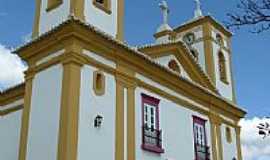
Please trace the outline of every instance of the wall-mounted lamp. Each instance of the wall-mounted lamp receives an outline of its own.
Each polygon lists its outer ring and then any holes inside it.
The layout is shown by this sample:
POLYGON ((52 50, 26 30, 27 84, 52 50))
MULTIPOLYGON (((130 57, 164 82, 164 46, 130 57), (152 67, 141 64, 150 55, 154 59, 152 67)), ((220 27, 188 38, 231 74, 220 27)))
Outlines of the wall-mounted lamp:
POLYGON ((94 123, 94 127, 96 128, 100 128, 103 120, 103 117, 99 115, 98 114, 95 118, 94 123))

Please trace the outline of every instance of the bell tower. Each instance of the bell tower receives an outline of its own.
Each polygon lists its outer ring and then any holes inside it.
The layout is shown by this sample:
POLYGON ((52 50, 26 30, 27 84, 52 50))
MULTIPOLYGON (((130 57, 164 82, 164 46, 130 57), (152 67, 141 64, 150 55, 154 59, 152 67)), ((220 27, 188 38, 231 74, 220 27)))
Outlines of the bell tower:
POLYGON ((79 19, 84 22, 93 26, 117 39, 122 40, 123 38, 123 24, 124 0, 36 0, 36 7, 35 18, 33 27, 33 31, 32 38, 36 38, 45 33, 51 30, 68 19, 69 15, 79 19))

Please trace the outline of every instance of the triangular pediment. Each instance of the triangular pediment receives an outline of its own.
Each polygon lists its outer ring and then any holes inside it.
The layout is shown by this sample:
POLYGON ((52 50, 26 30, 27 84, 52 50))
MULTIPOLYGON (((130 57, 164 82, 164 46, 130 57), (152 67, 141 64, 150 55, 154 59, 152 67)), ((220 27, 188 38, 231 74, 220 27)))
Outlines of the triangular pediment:
POLYGON ((168 65, 171 61, 175 61, 180 68, 181 71, 179 75, 191 81, 199 84, 204 87, 208 88, 208 89, 213 91, 216 92, 216 88, 215 87, 212 83, 207 75, 199 65, 196 61, 195 57, 193 57, 189 49, 181 42, 173 42, 171 43, 163 44, 151 45, 139 48, 139 50, 152 58, 158 63, 163 66, 168 67, 168 69, 174 70, 175 69, 168 65))

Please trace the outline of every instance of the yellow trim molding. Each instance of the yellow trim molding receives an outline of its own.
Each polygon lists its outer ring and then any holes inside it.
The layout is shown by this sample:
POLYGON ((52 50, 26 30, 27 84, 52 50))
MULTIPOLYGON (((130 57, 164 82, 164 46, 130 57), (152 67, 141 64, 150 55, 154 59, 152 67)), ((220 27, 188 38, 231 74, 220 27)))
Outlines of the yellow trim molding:
POLYGON ((0 110, 0 117, 3 116, 8 115, 9 114, 23 109, 23 105, 19 105, 15 107, 14 107, 4 110, 0 110))
POLYGON ((118 7, 117 12, 117 30, 116 39, 121 40, 119 41, 123 41, 124 39, 124 0, 118 0, 117 9, 118 7))
POLYGON ((173 33, 173 31, 167 30, 160 32, 154 34, 154 36, 157 40, 159 38, 167 35, 171 37, 173 33))
POLYGON ((237 151, 237 159, 239 160, 243 160, 242 156, 241 141, 241 135, 240 137, 241 131, 241 126, 240 128, 239 126, 235 128, 236 133, 236 137, 237 151))
POLYGON ((0 109, 1 107, 14 102, 20 99, 23 99, 24 98, 25 90, 25 85, 24 83, 14 87, 7 90, 2 93, 0 93, 0 109))
POLYGON ((190 76, 192 80, 198 83, 214 92, 216 92, 216 90, 215 86, 211 83, 209 78, 204 74, 201 68, 200 69, 194 58, 191 54, 187 53, 188 54, 183 54, 183 52, 190 52, 185 47, 182 42, 176 42, 178 43, 173 43, 164 45, 164 44, 146 47, 144 48, 139 48, 139 52, 140 51, 146 54, 152 58, 156 58, 173 54, 181 64, 187 72, 189 76, 190 76))
POLYGON ((124 135, 124 131, 125 127, 124 122, 125 118, 124 117, 124 86, 120 79, 119 81, 116 76, 116 118, 115 125, 116 123, 115 138, 115 160, 124 160, 124 142, 125 144, 124 135))
POLYGON ((173 30, 178 33, 186 31, 204 24, 205 23, 209 23, 217 29, 222 33, 228 37, 231 37, 232 35, 232 33, 227 30, 224 26, 219 23, 210 16, 205 16, 201 18, 196 20, 197 21, 193 21, 189 23, 187 23, 178 27, 173 30))
POLYGON ((63 2, 63 0, 47 0, 47 7, 46 11, 48 12, 60 6, 63 2))
POLYGON ((28 134, 29 126, 29 122, 31 107, 32 88, 32 86, 34 76, 32 72, 31 74, 31 69, 28 69, 28 72, 26 72, 25 92, 24 101, 24 106, 21 123, 20 143, 19 148, 19 160, 26 160, 27 148, 28 134))
MULTIPOLYGON (((226 116, 230 117, 234 120, 238 120, 245 115, 245 111, 241 110, 238 106, 210 91, 187 80, 180 78, 176 75, 153 62, 141 54, 140 54, 135 51, 130 49, 123 44, 111 39, 87 26, 81 23, 83 22, 73 19, 61 25, 61 26, 40 39, 33 42, 17 50, 23 59, 28 62, 35 62, 37 58, 48 56, 46 48, 51 48, 51 46, 63 46, 63 41, 68 41, 72 40, 77 41, 78 45, 111 60, 130 64, 126 67, 131 69, 135 72, 151 78, 152 80, 165 86, 180 94, 181 94, 205 106, 214 106, 213 108, 217 113, 221 113, 226 116)), ((76 59, 87 62, 88 58, 85 56, 77 54, 76 59)))
POLYGON ((78 137, 79 113, 80 96, 81 76, 81 68, 83 63, 76 58, 76 55, 82 54, 82 49, 80 45, 75 40, 71 39, 72 40, 62 42, 65 46, 65 54, 64 52, 65 57, 62 61, 63 67, 63 75, 61 107, 60 124, 58 143, 58 152, 57 156, 59 160, 76 160, 77 158, 78 137))
POLYGON ((75 16, 75 17, 80 19, 84 21, 85 19, 84 11, 85 7, 85 3, 84 1, 86 0, 70 0, 70 14, 75 16))
MULTIPOLYGON (((206 70, 211 79, 214 84, 216 84, 215 66, 214 64, 213 51, 213 47, 212 42, 211 40, 208 40, 204 41, 204 48, 205 58, 206 70)), ((205 23, 204 25, 203 23, 203 37, 211 37, 212 33, 211 35, 212 28, 211 30, 211 25, 209 23, 205 23)))
POLYGON ((39 34, 40 17, 41 11, 41 1, 43 0, 36 0, 35 3, 36 3, 35 16, 33 28, 32 35, 32 39, 37 38, 39 34))

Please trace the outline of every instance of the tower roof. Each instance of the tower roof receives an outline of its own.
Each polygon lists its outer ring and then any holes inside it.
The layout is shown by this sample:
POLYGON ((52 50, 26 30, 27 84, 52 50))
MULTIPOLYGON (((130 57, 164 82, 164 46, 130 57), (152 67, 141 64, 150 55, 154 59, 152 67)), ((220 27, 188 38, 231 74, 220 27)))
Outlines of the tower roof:
POLYGON ((219 30, 225 35, 229 37, 230 37, 234 34, 230 31, 223 25, 219 22, 213 17, 209 15, 205 16, 203 16, 196 18, 193 19, 184 23, 177 27, 173 29, 176 32, 181 32, 194 27, 205 23, 211 23, 215 28, 219 30))

